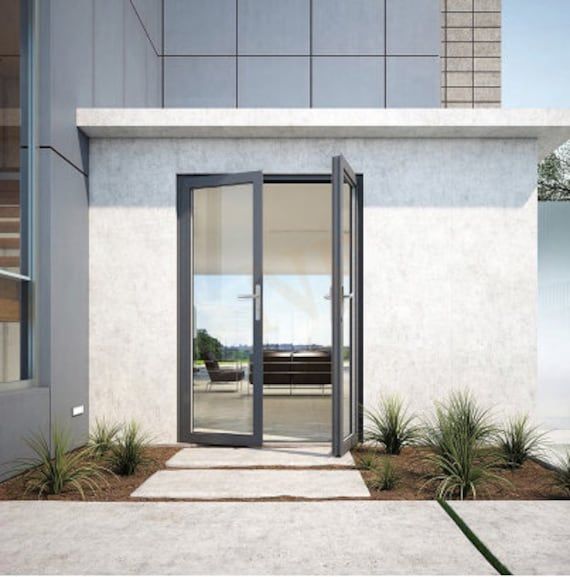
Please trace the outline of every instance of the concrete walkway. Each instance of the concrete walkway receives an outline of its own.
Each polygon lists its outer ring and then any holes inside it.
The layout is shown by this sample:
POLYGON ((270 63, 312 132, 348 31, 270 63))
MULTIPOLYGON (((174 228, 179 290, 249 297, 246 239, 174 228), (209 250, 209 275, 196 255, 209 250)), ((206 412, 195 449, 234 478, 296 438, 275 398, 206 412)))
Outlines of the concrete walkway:
POLYGON ((0 502, 0 573, 21 574, 488 574, 495 572, 435 502, 394 502, 354 501, 350 502, 160 503, 0 502))
POLYGON ((352 498, 369 498, 370 494, 358 470, 284 470, 262 469, 204 469, 202 470, 165 470, 157 472, 147 479, 131 496, 142 498, 214 500, 219 499, 260 499, 287 497, 311 499, 352 498))
POLYGON ((226 499, 262 499, 287 497, 306 499, 369 498, 370 494, 349 452, 339 459, 332 456, 328 445, 296 445, 281 447, 265 447, 261 449, 242 448, 200 447, 183 449, 177 453, 166 463, 167 469, 153 474, 130 496, 141 498, 213 500, 226 499))
POLYGON ((258 449, 245 448, 201 447, 183 449, 177 453, 166 463, 167 467, 188 469, 197 468, 221 468, 236 467, 240 468, 253 467, 301 467, 305 468, 322 467, 354 467, 354 461, 350 451, 340 458, 333 457, 330 452, 330 445, 303 445, 276 447, 266 445, 262 448, 258 449))
POLYGON ((517 502, 507 501, 499 502, 476 502, 450 503, 455 510, 493 553, 503 563, 515 574, 570 574, 570 501, 521 501, 517 502))

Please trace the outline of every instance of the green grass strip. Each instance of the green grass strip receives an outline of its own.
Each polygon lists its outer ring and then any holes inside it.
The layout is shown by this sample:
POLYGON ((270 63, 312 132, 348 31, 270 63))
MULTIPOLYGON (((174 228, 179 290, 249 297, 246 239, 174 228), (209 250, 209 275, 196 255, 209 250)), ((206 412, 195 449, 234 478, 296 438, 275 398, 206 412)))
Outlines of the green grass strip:
POLYGON ((465 522, 445 500, 437 498, 438 502, 444 510, 455 523, 458 527, 474 546, 497 572, 502 575, 512 575, 508 568, 502 563, 495 556, 470 528, 465 522))

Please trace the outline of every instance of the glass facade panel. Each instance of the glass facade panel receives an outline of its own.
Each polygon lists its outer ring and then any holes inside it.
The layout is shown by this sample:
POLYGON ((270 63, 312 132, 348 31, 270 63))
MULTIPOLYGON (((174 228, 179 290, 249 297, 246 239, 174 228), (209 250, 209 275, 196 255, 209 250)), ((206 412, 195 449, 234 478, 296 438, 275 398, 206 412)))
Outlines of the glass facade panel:
POLYGON ((194 329, 193 402, 193 432, 253 434, 253 397, 249 378, 253 353, 253 300, 244 296, 253 293, 253 186, 249 184, 198 189, 193 191, 193 274, 194 329))
POLYGON ((21 189, 20 158, 23 145, 21 130, 22 113, 20 91, 22 60, 20 56, 20 2, 16 0, 2 0, 2 18, 0 18, 0 224, 0 268, 15 272, 20 272, 20 222, 20 199, 21 189))
POLYGON ((27 252, 21 249, 28 247, 28 201, 29 191, 28 158, 30 147, 26 126, 30 125, 27 98, 30 87, 28 82, 29 54, 27 47, 29 31, 29 7, 32 3, 27 0, 2 0, 0 11, 0 317, 0 382, 11 382, 29 378, 27 363, 27 311, 28 277, 27 252))
POLYGON ((331 221, 332 201, 330 183, 266 183, 263 188, 264 296, 264 439, 271 441, 330 441, 332 420, 331 327, 331 302, 329 297, 331 284, 331 221))
POLYGON ((21 300, 22 286, 20 281, 0 277, 0 382, 11 382, 20 380, 21 376, 21 358, 20 341, 21 335, 20 326, 22 306, 21 308, 21 300))

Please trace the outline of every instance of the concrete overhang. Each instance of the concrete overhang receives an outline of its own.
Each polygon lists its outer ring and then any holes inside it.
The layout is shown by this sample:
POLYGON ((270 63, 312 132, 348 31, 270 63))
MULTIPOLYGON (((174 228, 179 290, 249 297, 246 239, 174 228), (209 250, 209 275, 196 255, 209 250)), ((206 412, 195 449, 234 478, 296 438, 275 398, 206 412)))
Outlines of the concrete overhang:
POLYGON ((88 136, 94 138, 454 138, 537 139, 539 155, 542 158, 570 139, 570 109, 211 109, 188 108, 180 109, 114 109, 93 108, 76 110, 77 126, 88 136))

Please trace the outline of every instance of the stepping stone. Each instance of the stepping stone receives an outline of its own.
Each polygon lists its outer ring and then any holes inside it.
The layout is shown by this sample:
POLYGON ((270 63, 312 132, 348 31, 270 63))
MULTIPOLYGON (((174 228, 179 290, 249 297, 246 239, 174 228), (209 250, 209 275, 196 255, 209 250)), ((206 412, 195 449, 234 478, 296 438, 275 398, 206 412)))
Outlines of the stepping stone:
POLYGON ((202 469, 200 470, 166 470, 155 473, 130 495, 137 498, 211 500, 226 499, 254 499, 288 497, 314 499, 347 498, 369 498, 369 492, 358 470, 295 470, 243 469, 221 470, 202 469))
POLYGON ((514 574, 562 574, 566 575, 570 573, 570 501, 532 501, 454 502, 450 504, 472 530, 498 559, 514 574))
POLYGON ((255 467, 305 467, 303 468, 330 466, 341 467, 354 467, 355 465, 352 455, 348 452, 342 458, 336 458, 331 455, 329 446, 291 446, 289 447, 281 447, 256 449, 246 448, 185 448, 178 452, 166 463, 166 467, 175 468, 193 469, 200 468, 221 468, 236 467, 240 468, 255 467))

